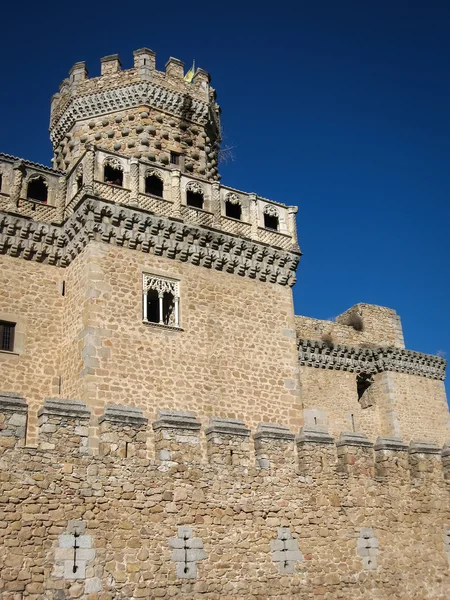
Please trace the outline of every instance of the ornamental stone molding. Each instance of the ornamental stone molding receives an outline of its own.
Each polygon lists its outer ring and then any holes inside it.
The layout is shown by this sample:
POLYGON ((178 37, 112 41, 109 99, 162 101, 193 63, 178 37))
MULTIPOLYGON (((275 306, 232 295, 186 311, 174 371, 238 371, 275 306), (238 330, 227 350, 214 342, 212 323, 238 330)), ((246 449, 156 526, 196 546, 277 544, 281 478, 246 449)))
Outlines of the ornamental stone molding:
POLYGON ((189 181, 186 185, 186 191, 188 191, 199 194, 203 196, 205 195, 204 189, 202 185, 199 182, 195 181, 189 181))
POLYGON ((299 260, 298 254, 269 247, 263 244, 246 240, 198 226, 192 226, 166 217, 151 215, 138 209, 133 209, 97 199, 87 197, 79 203, 74 212, 61 226, 27 219, 12 213, 0 213, 0 252, 13 256, 66 268, 91 241, 97 241, 157 255, 208 268, 285 286, 293 286, 296 279, 295 273, 299 260))
POLYGON ((150 290, 155 290, 158 294, 171 293, 175 298, 179 298, 180 294, 178 281, 158 276, 147 274, 143 274, 143 289, 144 293, 150 290))
MULTIPOLYGON (((50 130, 50 138, 54 148, 58 145, 77 120, 91 118, 112 113, 121 110, 126 110, 144 105, 168 112, 179 117, 186 118, 186 106, 185 95, 176 91, 167 89, 154 83, 140 82, 113 89, 103 91, 73 98, 65 108, 63 113, 50 130)), ((189 108, 188 120, 204 125, 208 122, 211 112, 208 103, 192 98, 189 108)))
POLYGON ((234 193, 230 192, 228 193, 227 193, 225 197, 225 201, 235 205, 241 205, 241 201, 240 198, 234 193))
POLYGON ((356 347, 339 344, 333 345, 321 341, 300 339, 298 343, 298 350, 300 365, 323 369, 340 370, 355 373, 375 374, 387 371, 391 371, 424 377, 432 379, 443 380, 445 376, 446 360, 440 357, 399 348, 378 346, 371 348, 356 347))
POLYGON ((118 158, 116 157, 108 156, 104 159, 103 164, 103 166, 109 166, 115 169, 123 171, 123 165, 122 161, 118 158))
POLYGON ((264 214, 266 214, 270 216, 278 217, 279 213, 278 214, 278 210, 275 206, 267 204, 266 203, 263 210, 264 214))

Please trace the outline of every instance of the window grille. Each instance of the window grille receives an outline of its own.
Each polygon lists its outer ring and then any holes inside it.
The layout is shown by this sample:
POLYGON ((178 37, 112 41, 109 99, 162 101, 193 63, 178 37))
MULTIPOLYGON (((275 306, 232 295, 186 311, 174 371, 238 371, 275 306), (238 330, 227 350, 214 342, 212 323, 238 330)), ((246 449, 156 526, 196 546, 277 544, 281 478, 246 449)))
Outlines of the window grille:
POLYGON ((179 281, 148 274, 143 274, 143 321, 163 325, 175 327, 179 328, 179 281))
POLYGON ((14 347, 14 343, 15 323, 0 321, 0 350, 7 351, 13 351, 14 347))

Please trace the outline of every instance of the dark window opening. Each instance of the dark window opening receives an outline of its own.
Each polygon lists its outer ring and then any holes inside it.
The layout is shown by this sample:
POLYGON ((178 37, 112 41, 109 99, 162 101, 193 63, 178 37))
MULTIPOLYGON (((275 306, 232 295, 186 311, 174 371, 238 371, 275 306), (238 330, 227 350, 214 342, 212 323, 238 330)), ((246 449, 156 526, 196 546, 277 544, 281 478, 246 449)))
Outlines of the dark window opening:
POLYGON ((13 352, 14 344, 15 323, 0 321, 0 350, 13 352))
POLYGON ((358 400, 360 400, 364 394, 370 387, 374 383, 373 376, 368 373, 359 373, 356 378, 357 388, 358 400))
POLYGON ((228 201, 226 201, 225 208, 226 216, 232 218, 239 220, 241 220, 241 212, 242 212, 240 203, 234 204, 228 201))
POLYGON ((107 183, 116 185, 121 186, 123 185, 123 174, 122 170, 113 167, 109 165, 105 165, 104 170, 104 182, 107 183))
POLYGON ((2 189, 2 174, 0 174, 0 193, 2 189))
POLYGON ((43 177, 38 177, 38 178, 30 180, 28 184, 27 197, 29 199, 45 203, 48 198, 48 190, 47 185, 43 177))
POLYGON ((150 175, 145 178, 145 193, 160 197, 163 197, 163 181, 158 177, 154 175, 150 175))
POLYGON ((161 306, 159 295, 156 290, 149 290, 147 293, 147 320, 150 322, 168 325, 173 325, 175 316, 175 300, 173 294, 169 292, 164 292, 162 300, 162 316, 160 312, 161 306))
POLYGON ((82 188, 83 184, 83 175, 81 174, 79 174, 76 179, 76 181, 77 191, 78 191, 82 188))
POLYGON ((181 156, 179 153, 173 152, 171 150, 170 156, 170 160, 171 164, 176 165, 180 165, 181 160, 181 156))
POLYGON ((204 199, 202 194, 198 192, 188 191, 186 193, 186 201, 187 205, 193 207, 201 209, 203 209, 204 199))
POLYGON ((265 213, 264 216, 264 227, 267 229, 278 231, 279 225, 279 221, 277 216, 271 215, 265 213))

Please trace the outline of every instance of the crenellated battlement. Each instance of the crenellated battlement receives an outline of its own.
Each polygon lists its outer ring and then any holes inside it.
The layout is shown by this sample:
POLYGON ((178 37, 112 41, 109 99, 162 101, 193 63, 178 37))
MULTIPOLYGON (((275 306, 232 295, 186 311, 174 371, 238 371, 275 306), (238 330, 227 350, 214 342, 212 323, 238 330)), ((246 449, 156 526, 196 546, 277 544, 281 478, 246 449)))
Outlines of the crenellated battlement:
MULTIPOLYGON (((336 442, 323 428, 304 428, 296 435, 283 425, 262 422, 254 433, 240 420, 212 417, 205 429, 193 413, 187 412, 160 410, 150 429, 141 409, 129 406, 107 405, 103 415, 97 419, 92 419, 91 412, 83 402, 56 398, 46 399, 39 413, 39 438, 37 448, 65 460, 86 456, 107 457, 118 460, 136 458, 163 471, 182 465, 198 468, 208 464, 212 467, 252 469, 256 475, 280 470, 307 477, 308 481, 333 474, 337 477, 369 477, 377 481, 399 480, 416 485, 431 480, 440 485, 450 480, 449 449, 432 443, 414 440, 408 445, 395 438, 378 438, 375 445, 362 433, 344 432, 336 442), (90 435, 99 440, 98 450, 93 439, 89 440, 90 435)), ((24 447, 26 427, 27 406, 20 395, 2 393, 0 397, 0 451, 4 453, 24 447)))

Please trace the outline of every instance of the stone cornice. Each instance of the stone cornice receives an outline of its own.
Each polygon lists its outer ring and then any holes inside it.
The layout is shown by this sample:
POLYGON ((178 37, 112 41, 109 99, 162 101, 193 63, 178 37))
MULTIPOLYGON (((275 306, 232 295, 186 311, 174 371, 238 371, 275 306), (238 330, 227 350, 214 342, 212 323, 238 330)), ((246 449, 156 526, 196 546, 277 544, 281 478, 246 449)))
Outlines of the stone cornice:
POLYGON ((191 102, 186 116, 185 94, 180 93, 150 82, 139 82, 124 86, 76 97, 66 106, 63 113, 55 124, 51 126, 50 133, 51 142, 55 148, 77 120, 90 118, 120 110, 125 110, 145 104, 204 125, 212 117, 209 104, 191 97, 191 102))
POLYGON ((63 267, 67 267, 90 241, 99 241, 165 257, 192 264, 286 286, 294 286, 295 274, 299 259, 299 254, 272 248, 263 244, 246 240, 205 227, 188 225, 178 220, 151 214, 144 211, 85 196, 67 221, 62 226, 35 221, 11 213, 0 213, 0 253, 63 267))
POLYGON ((446 360, 440 357, 393 347, 378 347, 369 348, 346 346, 341 344, 331 345, 321 341, 298 339, 298 348, 300 365, 310 367, 345 371, 355 373, 363 372, 373 374, 388 371, 392 371, 441 380, 445 379, 446 360))

